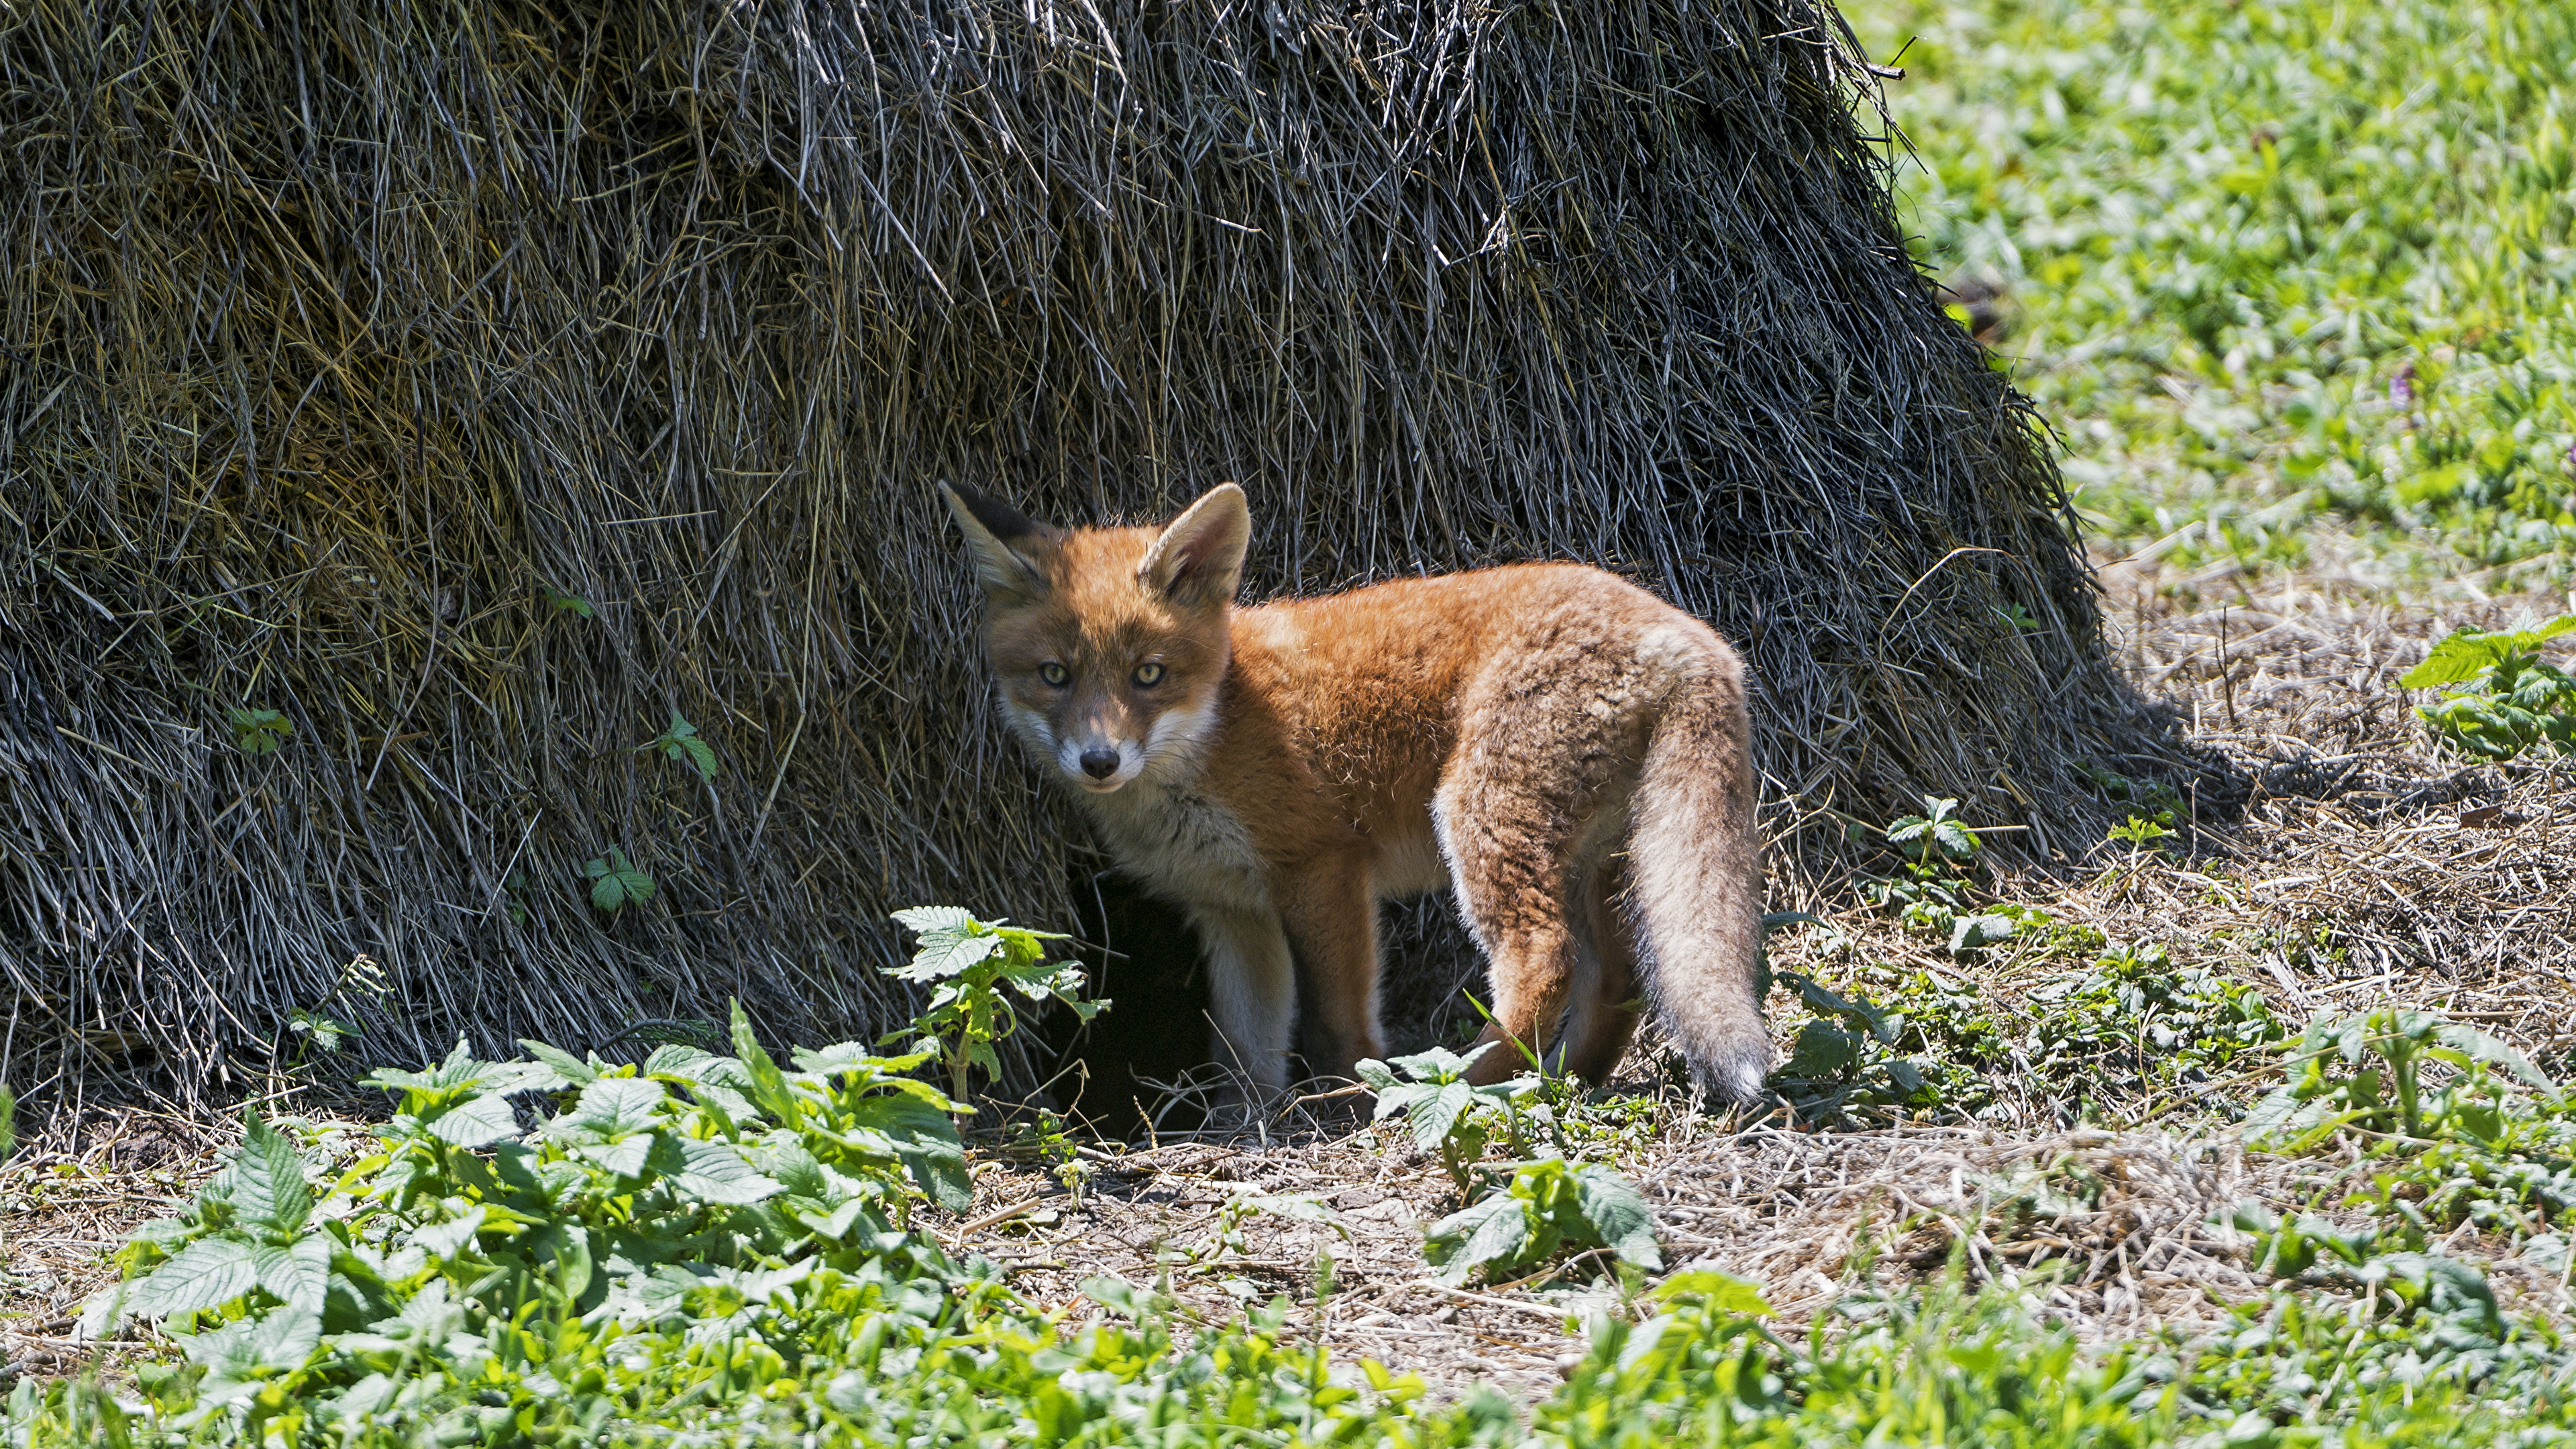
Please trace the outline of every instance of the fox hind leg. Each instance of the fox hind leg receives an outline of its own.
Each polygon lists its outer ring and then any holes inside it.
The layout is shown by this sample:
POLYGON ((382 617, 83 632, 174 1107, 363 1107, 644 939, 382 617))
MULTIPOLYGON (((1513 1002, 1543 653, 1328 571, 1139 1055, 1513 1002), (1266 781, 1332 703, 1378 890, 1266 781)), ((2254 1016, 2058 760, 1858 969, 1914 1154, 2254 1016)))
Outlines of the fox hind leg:
POLYGON ((1581 827, 1563 802, 1515 787, 1503 770, 1488 773, 1463 762, 1442 788, 1434 808, 1462 916, 1487 958, 1493 1017, 1478 1042, 1495 1043, 1470 1072, 1471 1081, 1499 1082, 1525 1069, 1546 1044, 1573 998, 1579 979, 1595 975, 1569 909, 1569 883, 1581 827))
POLYGON ((1384 1055, 1379 1015, 1379 961, 1376 908, 1366 861, 1351 855, 1318 861, 1286 883, 1280 898, 1283 921, 1294 956, 1299 1010, 1310 1070, 1321 1078, 1350 1078, 1357 1060, 1384 1055))
POLYGON ((1574 899, 1587 970, 1579 971, 1556 1054, 1561 1070, 1597 1085, 1606 1082, 1625 1054, 1641 1019, 1636 927, 1625 899, 1627 882, 1624 860, 1613 856, 1579 872, 1574 899))

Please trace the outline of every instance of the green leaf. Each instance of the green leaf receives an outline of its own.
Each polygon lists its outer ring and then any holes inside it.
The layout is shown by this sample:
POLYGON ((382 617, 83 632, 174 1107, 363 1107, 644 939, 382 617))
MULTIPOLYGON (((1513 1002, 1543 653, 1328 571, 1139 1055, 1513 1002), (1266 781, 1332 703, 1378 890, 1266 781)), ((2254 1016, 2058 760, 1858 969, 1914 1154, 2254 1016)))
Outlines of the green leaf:
POLYGON ((731 1144, 721 1141, 680 1140, 683 1165, 672 1177, 678 1189, 708 1202, 741 1205, 755 1204, 783 1190, 780 1183, 756 1171, 731 1144))
POLYGON ((549 1136, 576 1130, 609 1139, 654 1131, 661 1123, 660 1108, 669 1100, 666 1087, 657 1081, 630 1077, 601 1077, 584 1086, 571 1111, 547 1125, 549 1136))
POLYGON ((290 1247, 264 1246, 254 1249, 254 1264, 259 1288, 297 1310, 318 1313, 323 1308, 329 1282, 334 1240, 323 1234, 299 1237, 290 1247))
POLYGON ((589 1083, 599 1075, 599 1068, 547 1043, 529 1039, 520 1039, 518 1044, 532 1057, 550 1068, 568 1084, 589 1083))
POLYGON ((423 1119, 425 1128, 437 1138, 459 1148, 474 1149, 517 1136, 520 1131, 515 1112, 503 1096, 493 1094, 473 1097, 423 1119))
POLYGON ((903 909, 893 912, 890 918, 917 934, 926 935, 935 931, 971 930, 980 924, 970 913, 962 908, 950 906, 929 906, 903 909))
POLYGON ((696 727, 675 707, 671 712, 670 723, 663 733, 650 742, 645 748, 658 749, 675 762, 686 763, 696 770, 702 779, 711 780, 718 771, 717 759, 711 747, 699 736, 696 727))
POLYGON ((647 1076, 684 1085, 696 1097, 737 1123, 757 1116, 759 1110, 747 1094, 751 1075, 741 1061, 682 1044, 669 1044, 654 1049, 642 1067, 647 1076))
POLYGON ((1913 1061, 1901 1058, 1891 1058, 1884 1063, 1885 1070, 1891 1082, 1909 1101, 1924 1089, 1925 1079, 1919 1066, 1913 1061))
POLYGON ((1454 1286, 1463 1283, 1476 1268, 1489 1262, 1514 1260, 1530 1234, 1523 1200, 1506 1193, 1494 1193, 1434 1223, 1426 1232, 1426 1254, 1441 1270, 1436 1276, 1438 1281, 1454 1286))
POLYGON ((653 894, 656 884, 650 875, 630 862, 620 849, 611 846, 606 856, 586 861, 583 868, 585 876, 593 881, 589 898, 596 909, 613 914, 629 904, 640 904, 653 894))
POLYGON ((190 1244, 142 1279, 128 1286, 124 1301, 125 1312, 135 1316, 159 1318, 179 1313, 215 1308, 240 1298, 259 1285, 258 1265, 250 1244, 230 1237, 207 1237, 190 1244))
POLYGON ((1104 1307, 1139 1322, 1158 1316, 1170 1308, 1170 1301, 1150 1288, 1141 1288, 1113 1275, 1099 1275, 1083 1280, 1079 1286, 1083 1294, 1104 1307))
POLYGON ((1961 916, 1954 920, 1950 948, 1954 954, 1989 945, 2008 939, 2016 933, 2019 923, 2012 917, 1999 914, 1961 916))
POLYGON ((180 1344, 190 1359, 207 1369, 197 1389, 200 1404, 226 1404, 253 1394, 267 1377, 304 1368, 321 1346, 321 1316, 316 1312, 284 1310, 256 1319, 239 1321, 209 1332, 183 1336, 180 1344))
POLYGON ((336 1052, 351 1031, 345 1024, 326 1016, 299 1007, 290 1009, 288 1016, 289 1031, 309 1035, 315 1044, 327 1053, 336 1052))
POLYGON ((626 1135, 607 1140, 580 1141, 573 1144, 572 1151, 618 1178, 639 1178, 644 1176, 657 1148, 669 1140, 659 1133, 644 1132, 626 1135))
POLYGON ((420 1228, 413 1234, 412 1243, 434 1258, 450 1260, 475 1244, 477 1236, 488 1216, 487 1205, 475 1205, 457 1217, 420 1228))
POLYGON ((2402 688, 2421 688, 2468 682, 2493 669, 2515 655, 2535 654, 2546 641, 2576 631, 2576 615, 2561 615, 2527 629, 2490 632, 2459 630, 2440 641, 2423 661, 2398 679, 2402 688))
POLYGON ((904 918, 930 915, 929 910, 899 912, 894 917, 919 933, 919 947, 908 965, 889 969, 887 973, 901 980, 928 983, 958 977, 1002 949, 1005 943, 992 929, 958 911, 955 918, 926 928, 904 918))
MULTIPOLYGON (((903 1092, 872 1097, 861 1107, 860 1122, 885 1136, 921 1190, 943 1208, 960 1213, 972 1205, 973 1190, 961 1144, 945 1098, 924 1086, 921 1093, 903 1092)), ((922 1087, 919 1083, 899 1082, 889 1086, 922 1087)))
POLYGON ((587 1228, 579 1222, 559 1221, 549 1225, 526 1241, 539 1260, 551 1265, 559 1290, 570 1300, 578 1300, 588 1289, 596 1270, 587 1228))
POLYGON ((1838 1076, 1854 1065, 1857 1059, 1857 1044, 1850 1034, 1827 1021, 1814 1020, 1802 1027, 1796 1039, 1788 1062, 1780 1070, 1780 1075, 1789 1078, 1820 1079, 1838 1076))
POLYGON ((255 756, 274 753, 294 731, 292 723, 279 711, 257 710, 235 707, 227 712, 237 748, 244 754, 255 756))
POLYGON ((1863 999, 1847 999, 1805 976, 1794 973, 1783 973, 1782 980, 1795 982, 1802 1002, 1814 1010, 1840 1019, 1849 1024, 1866 1029, 1883 1040, 1892 1039, 1886 1029, 1884 1014, 1875 1004, 1863 999))
POLYGON ((1413 1101, 1410 1106, 1408 1123, 1416 1146, 1425 1150, 1434 1149, 1447 1138, 1460 1116, 1475 1100, 1475 1092, 1465 1081, 1449 1081, 1438 1086, 1437 1090, 1413 1101))
POLYGON ((291 1143, 268 1126, 255 1111, 246 1115, 244 1138, 227 1176, 227 1195, 238 1215, 248 1224, 279 1233, 291 1233, 304 1228, 314 1201, 303 1175, 301 1163, 291 1143))
POLYGON ((1635 1186, 1611 1170, 1587 1163, 1574 1170, 1580 1211, 1604 1245, 1622 1260, 1654 1272, 1662 1268, 1662 1258, 1654 1236, 1652 1212, 1635 1186))
POLYGON ((2556 1092, 2555 1083, 2522 1054, 2505 1042, 2474 1028, 2444 1021, 2434 1028, 2435 1040, 2472 1060, 2505 1068, 2526 1083, 2544 1092, 2556 1092))
POLYGON ((867 1198, 852 1197, 825 1214, 799 1207, 789 1208, 790 1214, 817 1236, 837 1242, 844 1240, 871 1206, 867 1198))
POLYGON ((736 1053, 748 1076, 749 1096, 782 1126, 793 1129, 802 1125, 804 1118, 803 1106, 770 1056, 758 1041, 738 1000, 733 1000, 731 1005, 731 1034, 736 1053))
POLYGON ((1715 1271, 1696 1270, 1674 1274, 1649 1290, 1652 1297, 1667 1303, 1695 1299, 1716 1310, 1753 1317, 1768 1317, 1774 1312, 1755 1284, 1715 1271))

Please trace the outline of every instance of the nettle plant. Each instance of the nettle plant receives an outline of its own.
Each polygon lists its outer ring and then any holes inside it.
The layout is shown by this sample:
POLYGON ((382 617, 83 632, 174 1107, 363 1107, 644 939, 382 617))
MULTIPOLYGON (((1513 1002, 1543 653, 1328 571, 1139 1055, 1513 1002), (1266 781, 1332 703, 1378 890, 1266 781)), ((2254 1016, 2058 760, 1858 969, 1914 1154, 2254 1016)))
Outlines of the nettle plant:
POLYGON ((1903 1015, 1888 1013, 1866 997, 1838 994, 1799 972, 1780 972, 1778 982, 1796 991, 1802 1004, 1816 1015, 1799 1029, 1788 1060, 1773 1073, 1772 1086, 1802 1121, 1837 1120, 1855 1107, 1937 1106, 1942 1094, 1927 1076, 1928 1063, 1897 1052, 1906 1025, 1903 1015))
POLYGON ((1561 1091, 1562 1080, 1525 1072, 1505 1082, 1478 1086, 1466 1081, 1471 1066, 1499 1043, 1483 1043, 1463 1055, 1440 1048, 1386 1062, 1364 1060, 1355 1069, 1377 1096, 1373 1121, 1404 1114, 1417 1149, 1436 1153, 1467 1205, 1426 1229, 1426 1253, 1444 1283, 1461 1284, 1480 1269, 1495 1282, 1542 1269, 1567 1253, 1591 1251, 1646 1270, 1661 1268, 1651 1213, 1633 1185, 1605 1166, 1570 1160, 1554 1106, 1544 1099, 1561 1091), (1498 1139, 1521 1161, 1490 1165, 1481 1159, 1498 1139), (1543 1129, 1550 1146, 1537 1149, 1532 1135, 1543 1129))
POLYGON ((1466 1080, 1472 1065, 1501 1044, 1488 1042, 1460 1054, 1441 1047, 1384 1062, 1371 1059, 1358 1062, 1354 1070, 1375 1095, 1374 1123, 1402 1113, 1416 1147, 1426 1153, 1437 1153, 1445 1170, 1463 1194, 1474 1188, 1476 1167, 1498 1134, 1515 1156, 1533 1155, 1527 1131, 1532 1125, 1553 1125, 1552 1116, 1533 1116, 1522 1109, 1547 1088, 1543 1077, 1525 1072, 1501 1083, 1476 1086, 1466 1080))
POLYGON ((2541 651, 2550 640, 2576 632, 2576 615, 2565 615, 2505 632, 2456 631, 2438 643, 2425 660, 2399 679, 2402 688, 2447 688, 2445 695, 2417 710, 2437 741, 2464 753, 2492 760, 2506 760, 2545 743, 2564 753, 2576 753, 2576 677, 2542 660, 2541 651))
POLYGON ((926 1279, 933 1291, 986 1292, 910 1222, 919 1200, 962 1209, 972 1196, 948 1098, 911 1075, 928 1056, 875 1057, 853 1043, 800 1052, 783 1068, 761 1047, 736 1006, 732 1057, 666 1044, 639 1066, 583 1059, 536 1042, 521 1061, 480 1061, 463 1046, 425 1071, 382 1070, 367 1080, 401 1098, 371 1153, 317 1185, 285 1136, 253 1115, 239 1152, 182 1216, 146 1226, 120 1254, 129 1277, 89 1301, 84 1328, 94 1335, 129 1317, 156 1320, 186 1358, 137 1368, 147 1408, 167 1426, 245 1440, 354 1437, 407 1424, 437 1443, 583 1440, 683 1378, 706 1376, 690 1345, 728 1343, 721 1381, 785 1378, 814 1343, 790 1321, 824 1302, 846 1314, 926 1279), (529 1127, 517 1098, 543 1103, 529 1127))
POLYGON ((2491 1035, 2427 1012, 2383 1009, 2314 1024, 2291 1052, 2289 1081, 2250 1110, 2244 1127, 2250 1145, 2298 1155, 2350 1137, 2370 1169, 2368 1185, 2347 1200, 2399 1221, 2401 1241, 2420 1248, 2430 1233, 2468 1222, 2518 1240, 2576 1223, 2576 1109, 2532 1062, 2491 1035))
POLYGON ((1896 875, 1872 881, 1868 891, 1878 904, 1896 909, 1907 924, 1950 934, 1954 952, 2006 938, 2018 928, 2009 906, 1981 913, 1970 904, 1966 890, 1975 873, 1982 844, 1976 832, 1957 818, 1958 800, 1925 795, 1923 814, 1897 817, 1880 831, 1889 845, 1906 857, 1896 875))
POLYGON ((908 965, 884 969, 896 979, 932 987, 931 999, 909 1027, 888 1035, 887 1042, 911 1035, 918 1051, 939 1057, 948 1076, 951 1096, 961 1103, 968 1100, 971 1068, 981 1067, 990 1077, 1002 1072, 995 1045, 1015 1033, 1021 1021, 1005 987, 1032 1004, 1061 1003, 1086 1022, 1111 1002, 1083 998, 1084 976, 1078 964, 1046 961, 1046 943, 1066 936, 983 922, 957 907, 923 907, 896 912, 892 919, 919 935, 918 951, 908 965))
POLYGON ((2258 990, 2203 968, 2179 965, 2163 943, 2137 942, 2106 948, 2086 970, 2053 977, 2030 990, 2028 1023, 2016 1050, 2020 1069, 2076 1118, 2088 1118, 2108 1108, 2142 1111, 2154 1104, 2201 1092, 2205 1084, 2270 1052, 2289 1034, 2258 990))
POLYGON ((1541 1271, 1566 1252, 1605 1254, 1619 1262, 1651 1273, 1662 1267, 1651 1210, 1632 1183, 1599 1164, 1549 1157, 1514 1165, 1508 1177, 1500 1177, 1484 1195, 1426 1229, 1426 1254, 1444 1284, 1459 1285, 1481 1269, 1493 1283, 1541 1271))

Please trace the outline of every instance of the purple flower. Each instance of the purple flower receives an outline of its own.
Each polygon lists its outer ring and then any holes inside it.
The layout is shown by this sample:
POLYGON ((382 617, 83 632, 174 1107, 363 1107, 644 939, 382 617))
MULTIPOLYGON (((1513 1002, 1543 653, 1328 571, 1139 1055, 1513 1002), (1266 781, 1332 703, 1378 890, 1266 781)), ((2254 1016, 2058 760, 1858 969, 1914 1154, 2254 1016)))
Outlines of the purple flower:
POLYGON ((2415 400, 2413 381, 2414 377, 2414 367, 2411 360, 2402 364, 2389 381, 2389 396, 2392 407, 2402 411, 2411 410, 2415 400))

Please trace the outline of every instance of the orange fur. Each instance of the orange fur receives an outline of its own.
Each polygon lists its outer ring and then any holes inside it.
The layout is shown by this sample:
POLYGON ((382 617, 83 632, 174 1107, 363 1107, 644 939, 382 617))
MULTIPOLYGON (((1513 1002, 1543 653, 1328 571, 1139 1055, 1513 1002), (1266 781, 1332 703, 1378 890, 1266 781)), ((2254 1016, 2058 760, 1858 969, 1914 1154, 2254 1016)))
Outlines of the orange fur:
MULTIPOLYGON (((987 648, 1002 703, 1030 751, 1081 798, 1107 846, 1129 872, 1188 911, 1210 956, 1219 1055, 1268 1088, 1284 1086, 1297 971, 1306 977, 1313 1065, 1332 1075, 1379 1051, 1375 901, 1449 885, 1488 962, 1495 1019, 1486 1039, 1554 1049, 1566 1066, 1596 1080, 1614 1067, 1633 1031, 1639 977, 1705 1088, 1741 1100, 1759 1093, 1770 1049, 1756 994, 1761 882, 1742 665, 1712 629, 1608 573, 1575 565, 1519 565, 1239 609, 1232 603, 1250 527, 1241 490, 1225 484, 1164 528, 1048 530, 983 495, 944 489, 988 588, 987 648)), ((1498 1080, 1521 1064, 1506 1044, 1479 1061, 1477 1077, 1498 1080)))

